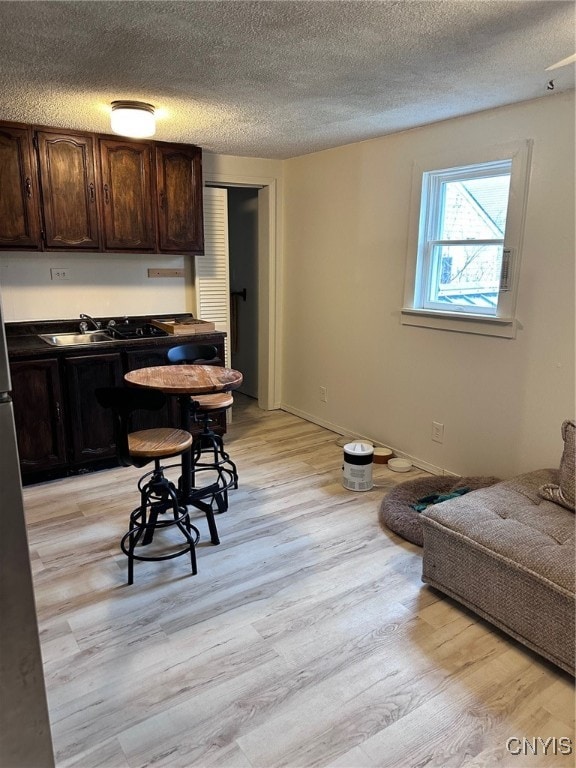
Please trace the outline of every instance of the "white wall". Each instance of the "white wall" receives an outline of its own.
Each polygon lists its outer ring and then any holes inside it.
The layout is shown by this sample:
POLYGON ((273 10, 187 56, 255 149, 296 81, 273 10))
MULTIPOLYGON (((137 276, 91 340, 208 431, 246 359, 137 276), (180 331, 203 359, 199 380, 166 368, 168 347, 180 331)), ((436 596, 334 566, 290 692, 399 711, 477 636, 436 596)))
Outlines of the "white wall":
POLYGON ((5 321, 76 318, 82 312, 98 317, 194 311, 193 293, 189 287, 191 279, 179 278, 148 278, 147 271, 149 267, 172 268, 183 268, 190 276, 193 264, 191 257, 165 255, 73 253, 60 252, 42 253, 25 252, 21 253, 0 253, 0 281, 5 321), (67 269, 70 279, 63 281, 50 280, 52 267, 67 269))
POLYGON ((370 438, 418 459, 422 464, 461 474, 495 474, 503 477, 544 466, 557 466, 561 452, 560 423, 574 414, 574 140, 574 92, 482 113, 286 161, 284 170, 285 218, 283 305, 283 407, 344 433, 370 438), (402 306, 413 157, 492 139, 497 143, 525 138, 535 139, 517 314, 522 326, 514 340, 487 337, 399 325, 399 310, 402 306), (445 424, 444 444, 431 442, 432 420, 445 424), (328 403, 319 402, 319 386, 327 387, 328 403))
POLYGON ((283 161, 261 158, 243 157, 227 155, 220 155, 204 151, 202 159, 202 165, 204 182, 229 182, 235 178, 235 183, 250 186, 258 185, 256 179, 266 178, 270 180, 282 178, 283 166, 283 161))

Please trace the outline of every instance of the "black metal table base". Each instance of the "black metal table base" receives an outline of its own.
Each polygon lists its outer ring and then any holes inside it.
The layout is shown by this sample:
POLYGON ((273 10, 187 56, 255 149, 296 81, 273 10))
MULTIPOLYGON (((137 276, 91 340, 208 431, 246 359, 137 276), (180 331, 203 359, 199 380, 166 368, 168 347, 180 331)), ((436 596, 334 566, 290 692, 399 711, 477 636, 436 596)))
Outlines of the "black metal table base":
POLYGON ((217 546, 220 542, 218 532, 214 516, 215 507, 218 512, 223 511, 222 493, 226 491, 219 482, 219 478, 213 482, 203 486, 196 485, 198 475, 202 476, 202 472, 213 469, 210 467, 194 467, 188 484, 189 490, 185 491, 183 489, 184 484, 182 476, 179 480, 178 498, 181 505, 192 506, 201 511, 206 515, 210 535, 211 543, 217 546))

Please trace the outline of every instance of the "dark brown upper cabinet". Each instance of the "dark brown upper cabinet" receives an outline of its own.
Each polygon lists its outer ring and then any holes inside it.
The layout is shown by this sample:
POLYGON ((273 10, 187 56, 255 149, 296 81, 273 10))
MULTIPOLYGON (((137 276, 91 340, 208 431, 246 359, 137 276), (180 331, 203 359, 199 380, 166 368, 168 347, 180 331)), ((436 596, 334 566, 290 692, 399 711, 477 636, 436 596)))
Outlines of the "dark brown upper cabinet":
POLYGON ((202 188, 201 150, 194 146, 160 143, 155 143, 156 159, 156 178, 158 209, 158 229, 159 251, 164 252, 203 252, 204 243, 203 232, 202 188))
POLYGON ((0 124, 0 249, 16 249, 37 250, 41 248, 41 238, 37 176, 32 143, 32 132, 28 126, 6 125, 0 124))
POLYGON ((191 145, 134 140, 49 127, 0 122, 0 250, 53 250, 163 253, 204 253, 203 221, 201 148, 191 145))
POLYGON ((154 192, 152 173, 152 159, 153 145, 149 143, 129 142, 112 139, 99 139, 103 201, 104 249, 111 251, 154 251, 156 247, 154 212, 153 208, 154 192))
POLYGON ((42 193, 45 247, 49 249, 96 250, 100 247, 100 237, 96 191, 96 180, 93 138, 89 135, 66 133, 38 132, 36 136, 40 171, 40 181, 42 193))

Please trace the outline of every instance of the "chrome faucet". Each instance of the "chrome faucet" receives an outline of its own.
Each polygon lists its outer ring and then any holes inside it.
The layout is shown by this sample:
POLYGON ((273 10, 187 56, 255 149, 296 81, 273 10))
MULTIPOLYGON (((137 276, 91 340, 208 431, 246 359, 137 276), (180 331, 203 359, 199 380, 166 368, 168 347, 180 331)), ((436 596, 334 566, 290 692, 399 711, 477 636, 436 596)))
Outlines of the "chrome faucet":
POLYGON ((80 325, 80 329, 81 333, 86 333, 89 327, 86 321, 90 321, 93 325, 96 330, 99 330, 101 327, 101 323, 90 316, 81 312, 80 317, 81 321, 80 325))

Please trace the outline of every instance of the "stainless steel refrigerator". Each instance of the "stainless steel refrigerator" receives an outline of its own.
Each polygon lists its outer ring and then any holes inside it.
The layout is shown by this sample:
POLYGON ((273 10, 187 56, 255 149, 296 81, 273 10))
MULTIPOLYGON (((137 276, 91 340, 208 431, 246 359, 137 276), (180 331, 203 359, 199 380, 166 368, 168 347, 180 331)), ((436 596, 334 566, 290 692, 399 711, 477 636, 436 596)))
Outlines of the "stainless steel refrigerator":
POLYGON ((4 322, 0 302, 0 687, 2 702, 0 709, 0 765, 10 768, 51 768, 54 763, 43 672, 22 493, 12 401, 10 395, 11 387, 4 322))

